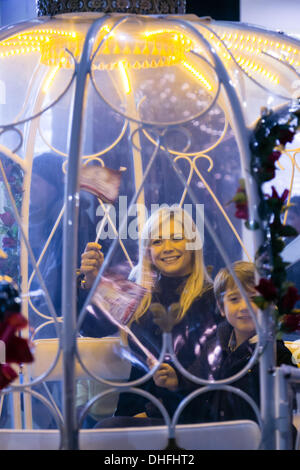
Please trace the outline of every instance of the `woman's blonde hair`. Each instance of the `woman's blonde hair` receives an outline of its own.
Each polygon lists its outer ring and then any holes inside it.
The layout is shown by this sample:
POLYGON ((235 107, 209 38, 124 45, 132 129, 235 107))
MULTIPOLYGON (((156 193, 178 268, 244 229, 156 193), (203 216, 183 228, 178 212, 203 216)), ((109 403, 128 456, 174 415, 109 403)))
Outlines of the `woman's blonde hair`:
POLYGON ((187 280, 180 297, 180 306, 179 313, 176 319, 176 324, 183 318, 194 300, 202 294, 212 282, 205 268, 203 259, 202 240, 196 225, 189 213, 178 206, 169 206, 160 208, 153 213, 146 222, 142 231, 139 257, 139 261, 136 267, 132 270, 129 278, 147 289, 147 293, 144 297, 132 320, 137 320, 143 316, 150 306, 152 299, 152 294, 155 287, 153 280, 158 276, 159 272, 152 262, 149 249, 151 240, 159 233, 160 228, 164 223, 173 219, 175 223, 179 223, 183 228, 184 236, 189 242, 190 247, 187 248, 193 250, 192 263, 192 271, 187 280))

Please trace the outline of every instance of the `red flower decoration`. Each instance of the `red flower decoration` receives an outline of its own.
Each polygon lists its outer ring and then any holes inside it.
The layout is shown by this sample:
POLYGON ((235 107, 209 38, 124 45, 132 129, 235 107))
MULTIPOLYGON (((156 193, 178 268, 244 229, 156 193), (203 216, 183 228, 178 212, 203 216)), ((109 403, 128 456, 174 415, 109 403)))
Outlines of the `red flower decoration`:
POLYGON ((289 192, 289 190, 285 189, 282 194, 283 195, 279 196, 274 186, 272 186, 272 193, 271 198, 277 199, 284 203, 288 196, 289 192))
POLYGON ((282 321, 284 328, 290 332, 295 331, 299 331, 300 329, 300 314, 286 314, 285 316, 284 314, 282 321))
POLYGON ((273 151, 272 153, 268 155, 268 159, 269 163, 273 165, 280 157, 281 156, 281 152, 279 151, 273 151))
POLYGON ((298 290, 295 286, 289 286, 287 291, 285 295, 282 298, 282 309, 283 307, 284 311, 288 311, 292 310, 295 304, 299 299, 300 301, 300 296, 298 290))
POLYGON ((259 169, 258 173, 262 181, 268 181, 272 180, 275 176, 276 167, 272 164, 271 166, 265 166, 259 169))
POLYGON ((236 208, 235 217, 240 218, 238 219, 243 219, 248 220, 248 205, 245 203, 236 203, 236 208))
POLYGON ((261 278, 259 282, 259 285, 255 286, 256 290, 268 301, 272 301, 276 300, 278 294, 277 289, 273 283, 272 280, 264 279, 266 278, 261 278))
POLYGON ((10 212, 6 212, 2 214, 0 214, 0 218, 5 225, 9 227, 10 227, 14 224, 15 220, 11 213, 10 212))
POLYGON ((17 242, 14 238, 10 237, 4 237, 2 241, 3 248, 15 248, 17 246, 17 242))
POLYGON ((284 247, 283 237, 289 237, 297 235, 297 231, 291 226, 282 224, 281 215, 286 209, 286 200, 290 191, 286 189, 279 196, 274 186, 271 195, 264 194, 263 184, 275 177, 276 171, 275 165, 287 143, 293 141, 297 130, 300 128, 300 115, 299 110, 286 113, 286 111, 277 113, 262 111, 262 118, 256 127, 250 145, 253 155, 251 162, 251 173, 258 186, 260 202, 258 206, 260 217, 264 223, 264 238, 265 244, 258 249, 261 258, 265 257, 269 258, 267 251, 269 247, 272 256, 270 260, 271 270, 269 279, 261 279, 256 289, 262 294, 256 298, 256 304, 264 309, 266 304, 272 303, 277 307, 274 312, 279 330, 283 331, 300 329, 300 310, 293 307, 300 297, 296 287, 291 283, 286 281, 286 264, 280 255, 284 247), (281 145, 278 150, 278 144, 281 145))
MULTIPOLYGON (((16 333, 27 325, 27 320, 19 313, 14 313, 6 312, 6 317, 4 321, 0 323, 0 340, 5 343, 5 359, 7 363, 28 363, 33 361, 33 357, 29 348, 27 340, 15 335, 16 333)), ((11 381, 15 379, 17 375, 13 369, 7 364, 1 364, 0 373, 0 389, 8 385, 11 381)))
POLYGON ((292 142, 294 138, 295 133, 292 131, 288 129, 280 129, 278 139, 280 143, 280 144, 284 145, 289 142, 292 142))
POLYGON ((238 180, 240 184, 237 189, 236 193, 233 198, 229 203, 234 203, 236 208, 235 217, 242 219, 248 220, 248 208, 247 197, 245 189, 245 183, 243 179, 238 180))
POLYGON ((5 343, 6 347, 6 362, 14 362, 18 363, 25 362, 33 362, 33 357, 28 346, 27 340, 26 340, 15 335, 15 333, 27 326, 27 320, 19 313, 11 313, 13 314, 8 314, 4 321, 0 325, 0 339, 5 343))

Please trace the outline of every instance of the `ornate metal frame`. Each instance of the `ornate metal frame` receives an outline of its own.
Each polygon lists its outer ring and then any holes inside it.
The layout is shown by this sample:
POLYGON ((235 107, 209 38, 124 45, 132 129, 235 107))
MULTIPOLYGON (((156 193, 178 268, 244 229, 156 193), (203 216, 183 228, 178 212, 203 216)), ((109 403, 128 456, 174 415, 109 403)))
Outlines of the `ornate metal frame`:
MULTIPOLYGON (((271 349, 274 339, 270 315, 262 316, 258 322, 253 314, 259 338, 254 354, 246 367, 233 377, 214 383, 190 375, 177 361, 172 347, 171 334, 165 333, 163 337, 163 346, 158 365, 141 379, 130 383, 113 382, 94 375, 83 362, 77 347, 75 337, 84 318, 86 308, 95 291, 95 287, 110 262, 120 240, 115 238, 94 284, 81 311, 77 322, 75 316, 76 283, 69 280, 75 278, 76 267, 73 254, 76 250, 78 221, 76 192, 78 184, 78 168, 81 157, 87 162, 93 157, 104 163, 99 159, 108 149, 102 150, 93 155, 80 156, 80 138, 82 126, 82 115, 85 85, 93 63, 91 44, 108 17, 104 16, 93 22, 86 36, 81 61, 76 63, 71 81, 63 92, 54 103, 42 110, 42 102, 38 99, 33 116, 10 124, 0 126, 2 132, 14 129, 23 138, 22 133, 16 126, 25 122, 31 124, 65 95, 73 82, 75 83, 75 96, 65 202, 59 218, 64 214, 64 251, 63 306, 64 318, 62 335, 58 334, 59 346, 55 360, 49 369, 34 381, 12 386, 3 393, 23 391, 42 400, 54 415, 62 434, 62 448, 78 449, 78 432, 82 421, 92 405, 99 399, 117 390, 130 391, 147 396, 161 411, 168 427, 170 438, 174 438, 176 423, 183 408, 196 394, 215 389, 223 389, 234 392, 246 399, 253 409, 263 432, 262 439, 264 448, 275 448, 275 416, 274 404, 270 398, 274 396, 274 381, 268 371, 275 367, 271 349), (165 352, 170 354, 182 374, 194 382, 206 386, 202 390, 187 397, 181 404, 171 421, 165 409, 156 398, 134 388, 152 376, 163 359, 165 352), (99 394, 87 403, 78 421, 74 423, 74 375, 75 359, 93 380, 111 386, 108 390, 99 394), (62 419, 50 401, 29 389, 34 385, 43 382, 54 368, 61 354, 63 354, 64 372, 64 418, 62 419), (261 379, 264 385, 262 393, 262 415, 250 397, 234 389, 229 385, 246 373, 259 357, 261 362, 261 379), (74 222, 68 225, 70 219, 74 222)), ((197 168, 197 158, 206 158, 212 164, 207 149, 189 154, 188 147, 181 152, 175 152, 168 148, 164 133, 167 129, 167 124, 158 133, 154 125, 150 136, 148 126, 127 116, 123 116, 124 122, 120 135, 112 145, 116 145, 123 136, 129 125, 132 146, 138 154, 140 150, 134 141, 134 136, 141 131, 153 145, 153 153, 144 172, 137 181, 137 189, 130 205, 137 201, 143 190, 145 181, 160 149, 164 152, 183 188, 181 205, 187 193, 195 205, 198 200, 188 183, 194 171, 205 184, 205 179, 197 168), (190 167, 189 175, 187 179, 178 165, 179 159, 188 160, 190 167)), ((166 21, 171 25, 175 23, 177 27, 184 27, 191 36, 200 40, 219 79, 219 86, 223 87, 234 114, 233 123, 238 141, 242 164, 245 173, 249 173, 250 152, 248 144, 248 133, 240 102, 234 89, 231 85, 229 76, 220 58, 210 44, 205 34, 216 34, 204 24, 201 32, 192 24, 182 19, 166 21)), ((1 168, 8 196, 13 206, 15 216, 22 234, 24 243, 42 286, 43 280, 39 270, 40 259, 36 261, 30 248, 27 235, 22 229, 21 219, 13 200, 5 174, 1 168)), ((251 306, 243 289, 230 265, 230 261, 208 220, 204 223, 241 291, 251 311, 251 306)), ((257 202, 256 188, 250 178, 247 184, 247 191, 250 203, 250 220, 260 220, 256 212, 257 202)), ((1 145, 0 149, 7 156, 25 167, 24 162, 17 154, 18 148, 11 151, 1 145)), ((53 322, 57 325, 59 321, 49 298, 51 316, 45 319, 53 322)), ((50 4, 63 7, 67 2, 40 2, 40 12, 43 6, 48 8, 50 4)), ((261 233, 258 231, 253 234, 253 242, 258 246, 261 241, 261 233)), ((115 23, 113 30, 126 21, 128 16, 123 16, 115 23)), ((100 2, 74 2, 82 4, 83 9, 86 3, 90 9, 100 2)), ((226 133, 228 123, 214 145, 218 145, 226 133)), ((92 80, 93 85, 101 100, 103 97, 92 80)), ((46 245, 56 231, 54 226, 46 245)), ((121 232, 125 217, 118 231, 121 232)), ((26 401, 27 411, 31 405, 26 401)), ((75 3, 69 2, 68 9, 75 3)), ((31 132, 35 136, 36 128, 31 132)), ((293 157, 294 166, 297 166, 293 157)), ((179 129, 177 122, 175 128, 179 129)))

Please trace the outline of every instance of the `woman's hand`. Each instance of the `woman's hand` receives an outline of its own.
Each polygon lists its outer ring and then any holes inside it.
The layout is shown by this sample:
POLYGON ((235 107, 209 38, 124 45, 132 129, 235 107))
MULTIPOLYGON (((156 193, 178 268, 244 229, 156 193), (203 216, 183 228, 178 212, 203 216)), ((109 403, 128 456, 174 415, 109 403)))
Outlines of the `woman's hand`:
POLYGON ((157 386, 166 388, 171 391, 175 391, 178 387, 178 380, 176 372, 173 367, 166 363, 162 363, 159 368, 155 373, 153 377, 154 382, 157 386))
POLYGON ((93 283, 95 280, 102 264, 104 260, 104 256, 101 250, 101 246, 97 243, 91 242, 86 245, 85 252, 81 255, 81 261, 80 272, 85 275, 85 288, 91 288, 93 283))

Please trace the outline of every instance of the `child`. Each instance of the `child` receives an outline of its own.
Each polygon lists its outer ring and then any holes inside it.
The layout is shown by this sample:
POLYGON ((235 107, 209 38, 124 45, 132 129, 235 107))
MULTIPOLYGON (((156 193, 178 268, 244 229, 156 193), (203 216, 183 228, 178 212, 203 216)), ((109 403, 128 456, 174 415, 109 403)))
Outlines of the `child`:
MULTIPOLYGON (((188 369, 189 372, 198 377, 209 380, 222 380, 233 376, 243 369, 249 361, 253 353, 257 339, 255 324, 247 305, 235 283, 233 278, 228 269, 224 268, 219 271, 214 281, 214 291, 217 304, 224 321, 218 327, 214 338, 207 343, 202 353, 188 369)), ((237 395, 220 390, 201 395, 190 403, 184 411, 180 421, 189 422, 213 421, 239 419, 255 419, 254 412, 248 403, 237 395)), ((252 299, 256 295, 254 265, 248 262, 238 261, 233 266, 234 271, 246 292, 254 312, 256 314, 258 309, 252 299)), ((257 362, 249 371, 231 385, 245 392, 259 405, 260 398, 259 389, 259 366, 257 362)), ((282 364, 293 365, 291 352, 284 346, 283 341, 277 341, 277 367, 282 364)), ((178 386, 185 389, 187 394, 200 386, 185 379, 179 378, 178 386)), ((170 382, 174 390, 174 376, 170 382)), ((155 374, 156 381, 160 374, 155 374)))

